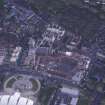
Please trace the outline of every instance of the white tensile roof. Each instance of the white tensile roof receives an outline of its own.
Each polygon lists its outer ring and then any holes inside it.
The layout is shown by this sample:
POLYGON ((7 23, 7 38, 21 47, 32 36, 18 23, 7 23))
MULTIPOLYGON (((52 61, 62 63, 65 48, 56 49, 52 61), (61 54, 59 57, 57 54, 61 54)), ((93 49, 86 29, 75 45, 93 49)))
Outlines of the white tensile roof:
POLYGON ((71 103, 71 105, 77 105, 77 103, 79 98, 78 97, 76 98, 72 98, 71 103))
POLYGON ((25 98, 20 96, 20 93, 15 93, 15 94, 11 96, 12 95, 1 95, 0 98, 0 105, 33 105, 34 103, 31 99, 25 98))
POLYGON ((0 97, 1 98, 2 98, 0 102, 0 105, 7 105, 9 97, 11 97, 9 95, 5 95, 5 97, 0 97))
POLYGON ((61 92, 69 94, 74 96, 78 96, 79 94, 79 90, 73 88, 69 88, 63 87, 62 89, 61 87, 61 92))

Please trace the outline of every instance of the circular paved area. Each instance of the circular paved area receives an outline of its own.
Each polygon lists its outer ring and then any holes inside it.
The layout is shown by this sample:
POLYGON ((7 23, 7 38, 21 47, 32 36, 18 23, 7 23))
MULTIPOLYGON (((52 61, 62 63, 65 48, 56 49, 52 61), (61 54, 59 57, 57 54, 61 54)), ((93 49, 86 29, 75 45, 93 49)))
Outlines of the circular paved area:
POLYGON ((28 76, 26 79, 26 76, 19 75, 17 76, 12 76, 7 79, 4 84, 4 91, 6 91, 8 93, 13 93, 17 91, 21 92, 23 95, 28 96, 32 96, 37 94, 40 90, 41 85, 39 80, 32 78, 34 77, 28 76))

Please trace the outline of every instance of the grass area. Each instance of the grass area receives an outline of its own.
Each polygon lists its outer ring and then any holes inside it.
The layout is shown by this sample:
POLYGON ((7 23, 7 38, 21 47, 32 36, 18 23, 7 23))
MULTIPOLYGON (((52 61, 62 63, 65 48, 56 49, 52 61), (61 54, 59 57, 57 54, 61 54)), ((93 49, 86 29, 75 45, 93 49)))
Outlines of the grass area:
POLYGON ((89 102, 90 104, 90 99, 86 97, 80 97, 77 105, 90 105, 89 102))
POLYGON ((37 90, 38 86, 37 82, 35 82, 37 81, 31 78, 30 81, 32 82, 33 86, 32 90, 35 91, 37 90))
POLYGON ((8 88, 12 87, 13 83, 17 80, 13 78, 7 83, 7 88, 8 88))
POLYGON ((47 105, 49 100, 51 96, 55 90, 57 88, 53 87, 45 87, 47 88, 42 88, 39 95, 39 100, 42 104, 43 105, 47 105))
POLYGON ((80 95, 77 105, 90 105, 90 104, 93 99, 92 95, 90 94, 92 93, 87 90, 85 90, 81 89, 80 91, 80 95))
POLYGON ((4 0, 0 0, 0 8, 2 8, 4 4, 4 0))
POLYGON ((102 99, 101 105, 105 105, 105 98, 103 101, 102 99))

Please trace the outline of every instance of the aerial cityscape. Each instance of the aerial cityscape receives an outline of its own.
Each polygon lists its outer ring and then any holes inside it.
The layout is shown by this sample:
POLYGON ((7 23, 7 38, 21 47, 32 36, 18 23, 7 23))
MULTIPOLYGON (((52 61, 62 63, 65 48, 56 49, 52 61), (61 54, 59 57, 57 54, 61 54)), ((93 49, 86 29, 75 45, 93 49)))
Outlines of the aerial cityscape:
POLYGON ((105 105, 105 0, 0 0, 0 105, 105 105))

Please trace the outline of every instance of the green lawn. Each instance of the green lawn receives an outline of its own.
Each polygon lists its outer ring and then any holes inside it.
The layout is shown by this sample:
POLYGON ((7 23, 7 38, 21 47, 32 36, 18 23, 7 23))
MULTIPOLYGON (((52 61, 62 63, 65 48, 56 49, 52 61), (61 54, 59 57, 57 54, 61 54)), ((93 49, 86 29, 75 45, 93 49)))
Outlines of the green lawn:
POLYGON ((38 86, 37 82, 35 81, 37 80, 31 79, 29 80, 31 81, 33 86, 32 90, 35 91, 37 90, 38 86))
POLYGON ((0 0, 0 8, 2 8, 4 4, 4 0, 0 0))
POLYGON ((77 105, 89 105, 90 101, 90 99, 85 97, 80 97, 77 105))
POLYGON ((46 88, 42 88, 40 92, 39 99, 40 102, 44 104, 42 105, 47 105, 50 98, 55 89, 55 87, 48 87, 46 88))
POLYGON ((12 87, 13 83, 17 80, 14 78, 12 78, 7 84, 7 88, 8 88, 12 87))

